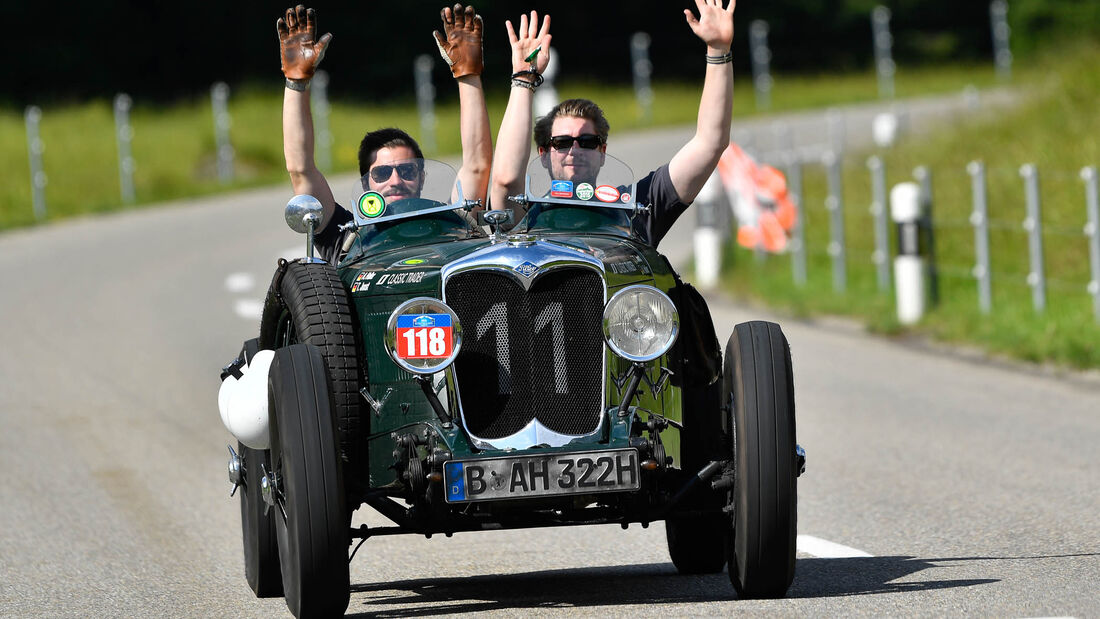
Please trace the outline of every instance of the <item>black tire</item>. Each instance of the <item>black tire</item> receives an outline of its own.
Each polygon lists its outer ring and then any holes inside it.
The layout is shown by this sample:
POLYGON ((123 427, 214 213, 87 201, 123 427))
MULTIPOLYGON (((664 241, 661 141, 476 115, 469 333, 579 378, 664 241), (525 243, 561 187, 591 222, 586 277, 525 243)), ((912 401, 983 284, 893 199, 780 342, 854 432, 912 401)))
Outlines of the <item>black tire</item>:
POLYGON ((269 409, 272 413, 271 437, 272 441, 271 458, 277 481, 281 510, 274 513, 284 594, 288 608, 296 617, 341 616, 349 604, 350 588, 348 558, 350 535, 341 468, 338 458, 337 435, 329 377, 320 349, 310 345, 294 344, 276 351, 269 376, 269 409))
MULTIPOLYGON (((680 574, 697 574, 720 573, 727 563, 727 547, 730 527, 729 520, 720 512, 724 504, 723 497, 706 488, 700 488, 684 499, 682 507, 691 511, 712 513, 691 517, 670 516, 665 522, 667 544, 671 560, 680 574)), ((724 459, 721 435, 722 422, 721 395, 722 381, 717 380, 711 385, 683 385, 684 427, 681 433, 682 470, 687 474, 693 474, 712 459, 724 459)))
POLYGON ((332 265, 325 263, 308 263, 290 262, 281 274, 277 273, 268 294, 261 322, 260 344, 266 349, 275 349, 295 343, 309 344, 320 348, 332 380, 331 389, 339 432, 339 444, 346 477, 354 486, 354 473, 365 461, 367 421, 361 409, 360 383, 361 377, 356 344, 356 321, 352 313, 348 294, 332 265))
MULTIPOLYGON (((273 511, 267 509, 261 494, 260 480, 264 470, 271 470, 267 450, 255 450, 238 442, 238 453, 245 465, 242 486, 239 490, 246 581, 258 598, 281 597, 283 592, 273 511)), ((245 342, 242 352, 246 363, 250 363, 253 357, 260 349, 258 339, 252 339, 245 342)))
POLYGON ((729 575, 732 584, 741 598, 776 598, 784 596, 793 580, 795 567, 797 504, 797 475, 795 445, 795 408, 791 359, 788 343, 778 324, 760 321, 737 324, 727 344, 724 368, 726 395, 732 411, 731 444, 734 466, 734 487, 729 498, 732 505, 732 538, 728 553, 729 575))
POLYGON ((673 563, 680 574, 703 574, 718 573, 723 570, 727 561, 726 547, 727 541, 728 520, 720 513, 690 518, 669 518, 665 520, 668 549, 673 563))

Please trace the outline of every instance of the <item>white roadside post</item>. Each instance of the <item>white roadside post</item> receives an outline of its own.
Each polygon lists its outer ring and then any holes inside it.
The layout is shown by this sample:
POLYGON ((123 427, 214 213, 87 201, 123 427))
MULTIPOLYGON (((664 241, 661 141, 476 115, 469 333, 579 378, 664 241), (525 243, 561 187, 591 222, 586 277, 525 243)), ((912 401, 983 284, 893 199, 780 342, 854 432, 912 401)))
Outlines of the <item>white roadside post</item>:
POLYGON ((48 181, 43 165, 42 158, 44 150, 44 144, 40 136, 40 125, 42 113, 39 107, 31 105, 27 107, 24 115, 27 139, 32 195, 32 207, 36 220, 43 221, 47 213, 45 192, 48 181))
POLYGON ((898 253, 894 262, 894 277, 896 296, 897 315, 900 323, 908 325, 918 322, 923 315, 926 307, 925 265, 924 259, 920 254, 920 233, 919 222, 921 214, 921 189, 916 183, 906 182, 893 186, 890 195, 891 217, 897 226, 898 234, 898 253))
POLYGON ((552 47, 543 51, 548 54, 548 63, 543 74, 544 82, 535 92, 533 100, 533 106, 536 117, 546 116, 553 107, 559 103, 559 96, 556 90, 555 81, 560 72, 559 57, 552 47))
POLYGON ((135 203, 134 176, 135 164, 132 155, 132 146, 133 131, 129 116, 132 105, 132 100, 126 93, 119 93, 114 99, 114 111, 120 180, 120 193, 123 204, 131 204, 135 203))
POLYGON ((636 99, 639 107, 642 121, 648 123, 651 118, 652 104, 654 99, 654 95, 651 85, 652 64, 649 57, 649 50, 652 38, 645 32, 636 32, 631 38, 631 50, 633 81, 636 99))
POLYGON ((215 129, 215 135, 217 170, 219 181, 223 184, 228 184, 232 182, 234 177, 234 151, 230 138, 231 118, 228 110, 229 86, 223 82, 217 82, 211 86, 211 98, 215 129))
POLYGON ((435 89, 432 80, 432 73, 433 61, 432 57, 426 54, 421 54, 414 61, 414 80, 421 130, 421 143, 426 151, 431 152, 435 150, 436 144, 435 138, 436 118, 434 111, 435 89))
POLYGON ((723 233, 718 224, 722 219, 720 211, 725 193, 719 174, 716 169, 698 194, 695 201, 697 220, 693 241, 695 268, 695 283, 700 289, 709 290, 718 286, 721 267, 723 233))

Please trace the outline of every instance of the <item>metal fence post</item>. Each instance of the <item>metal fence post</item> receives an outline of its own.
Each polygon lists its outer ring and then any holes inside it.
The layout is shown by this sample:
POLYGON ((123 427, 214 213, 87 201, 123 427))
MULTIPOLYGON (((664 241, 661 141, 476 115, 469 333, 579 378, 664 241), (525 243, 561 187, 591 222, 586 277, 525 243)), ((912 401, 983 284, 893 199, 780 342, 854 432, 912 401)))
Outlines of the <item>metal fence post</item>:
POLYGON ((317 70, 312 79, 310 92, 312 113, 314 124, 315 157, 319 169, 324 172, 330 172, 332 163, 332 147, 333 137, 330 129, 329 120, 330 107, 327 92, 329 81, 329 76, 325 70, 317 70))
POLYGON ((892 58, 892 51, 893 39, 890 29, 891 12, 886 6, 875 6, 872 12, 872 28, 874 47, 874 57, 878 78, 879 92, 880 98, 893 98, 895 93, 894 84, 894 76, 896 72, 896 66, 892 58))
POLYGON ((990 5, 990 14, 995 66, 998 78, 1005 81, 1011 79, 1013 56, 1010 49, 1010 27, 1007 21, 1008 3, 1004 0, 993 0, 990 5))
POLYGON ((1091 273, 1091 280, 1088 285, 1088 292, 1093 296, 1096 321, 1100 324, 1100 197, 1098 189, 1098 177, 1096 168, 1090 166, 1081 170, 1081 176, 1086 184, 1086 197, 1088 216, 1088 222, 1084 231, 1089 240, 1091 273))
POLYGON ((434 112, 435 89, 431 79, 433 63, 432 57, 426 54, 418 55, 414 63, 414 79, 421 129, 421 142, 425 150, 430 152, 435 150, 436 146, 435 136, 436 118, 434 112))
POLYGON ((827 170, 828 197, 826 198, 825 205, 830 214, 830 242, 828 248, 828 254, 832 257, 833 267, 833 285, 835 292, 846 293, 847 285, 846 259, 843 198, 842 159, 832 151, 827 151, 824 155, 822 161, 827 170))
POLYGON ((867 166, 871 174, 872 190, 872 202, 869 210, 874 219, 875 250, 872 254, 872 262, 876 265, 878 289, 882 291, 889 291, 891 284, 889 257, 889 225, 886 206, 887 198, 886 178, 885 167, 881 159, 875 155, 867 159, 867 166))
POLYGON ((804 225, 805 217, 803 206, 802 181, 802 162, 792 152, 788 159, 787 172, 787 180, 788 194, 796 209, 796 219, 792 234, 790 249, 792 257, 792 277, 795 284, 800 287, 806 286, 807 276, 804 225))
POLYGON ((651 85, 652 64, 649 58, 649 50, 652 38, 645 32, 637 32, 631 36, 631 50, 633 82, 636 99, 641 112, 641 118, 643 122, 648 122, 651 117, 651 111, 654 95, 651 85))
POLYGON ((114 99, 114 113, 120 182, 120 191, 121 199, 124 204, 133 204, 135 200, 135 195, 133 175, 135 166, 131 146, 133 131, 129 118, 129 113, 132 106, 132 100, 126 93, 119 93, 114 99))
POLYGON ((1029 241, 1030 269, 1027 278, 1028 285, 1032 288, 1033 305, 1036 312, 1044 312, 1046 305, 1045 280, 1042 233, 1040 184, 1038 171, 1033 164, 1026 164, 1020 167, 1020 176, 1024 178, 1027 204, 1027 216, 1022 224, 1023 229, 1028 232, 1029 241))
POLYGON ((32 206, 35 217, 38 221, 44 220, 47 214, 45 191, 48 180, 42 164, 42 155, 44 151, 44 144, 40 136, 40 123, 43 112, 36 106, 28 106, 25 110, 25 123, 27 138, 32 196, 32 206))
POLYGON ((232 182, 234 175, 234 151, 230 139, 231 118, 228 109, 229 86, 223 82, 216 82, 211 89, 211 99, 214 119, 218 176, 221 183, 227 184, 232 182))
POLYGON ((760 20, 753 20, 750 25, 750 53, 752 61, 753 82, 756 96, 756 107, 760 110, 766 110, 770 108, 770 93, 772 89, 773 79, 770 73, 770 66, 771 54, 768 44, 768 37, 769 27, 766 21, 760 20))
POLYGON ((973 209, 970 218, 970 222, 974 228, 975 236, 975 251, 976 263, 973 269, 973 275, 977 281, 979 305, 980 311, 984 314, 990 314, 992 306, 991 274, 987 193, 985 167, 983 163, 978 161, 971 161, 967 167, 967 171, 971 178, 973 209))
POLYGON ((926 247, 929 293, 929 305, 935 308, 939 303, 939 285, 935 246, 934 221, 933 178, 931 170, 925 166, 918 166, 913 171, 913 177, 918 182, 920 189, 920 196, 921 216, 919 224, 923 234, 926 247))
POLYGON ((842 157, 846 149, 846 120, 843 111, 837 108, 829 108, 826 112, 825 118, 827 126, 827 132, 830 147, 837 157, 842 157))

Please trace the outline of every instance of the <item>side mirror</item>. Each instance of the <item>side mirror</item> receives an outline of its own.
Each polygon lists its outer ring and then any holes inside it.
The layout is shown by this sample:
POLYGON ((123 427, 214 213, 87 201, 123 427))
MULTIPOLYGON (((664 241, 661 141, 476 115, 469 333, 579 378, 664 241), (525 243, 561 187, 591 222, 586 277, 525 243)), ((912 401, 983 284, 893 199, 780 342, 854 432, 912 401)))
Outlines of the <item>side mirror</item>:
POLYGON ((295 196, 286 204, 285 217, 287 225, 294 231, 300 233, 310 233, 317 228, 323 219, 323 208, 320 202, 311 195, 304 194, 295 196))
POLYGON ((285 220, 287 224, 293 231, 306 234, 306 256, 311 262, 314 258, 314 232, 323 221, 323 208, 319 200, 309 194, 295 195, 286 205, 285 214, 285 220))

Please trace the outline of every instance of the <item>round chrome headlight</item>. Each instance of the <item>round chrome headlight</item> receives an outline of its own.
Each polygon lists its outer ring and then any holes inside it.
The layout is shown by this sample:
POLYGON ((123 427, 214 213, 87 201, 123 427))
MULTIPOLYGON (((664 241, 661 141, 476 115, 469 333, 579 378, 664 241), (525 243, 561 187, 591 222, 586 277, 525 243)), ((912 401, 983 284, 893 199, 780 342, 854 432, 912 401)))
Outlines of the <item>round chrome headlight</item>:
POLYGON ((654 287, 642 285, 633 285, 625 288, 614 295, 606 305, 603 317, 604 336, 609 347, 618 355, 631 361, 644 362, 652 360, 666 353, 674 342, 679 331, 679 320, 676 308, 667 295, 654 287))
POLYGON ((454 361, 460 349, 462 332, 460 323, 456 314, 440 300, 426 297, 419 297, 404 302, 393 311, 388 319, 385 340, 386 349, 392 360, 404 370, 417 374, 433 374, 446 368, 454 361))

